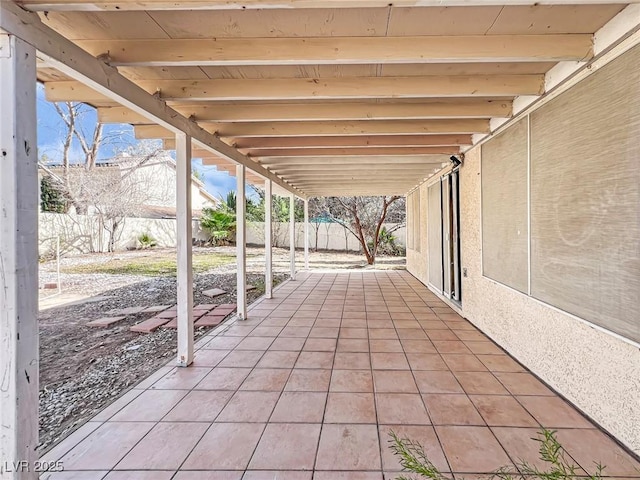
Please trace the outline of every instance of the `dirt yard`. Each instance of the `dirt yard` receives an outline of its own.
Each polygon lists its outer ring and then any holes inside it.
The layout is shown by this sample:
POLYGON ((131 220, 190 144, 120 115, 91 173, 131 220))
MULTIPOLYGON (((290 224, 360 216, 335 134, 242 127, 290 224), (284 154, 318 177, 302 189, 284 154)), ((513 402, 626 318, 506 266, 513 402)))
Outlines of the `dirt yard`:
MULTIPOLYGON (((61 259, 62 295, 55 290, 41 290, 40 333, 40 450, 45 451, 160 366, 167 363, 176 353, 176 333, 174 329, 160 328, 149 335, 129 331, 130 326, 154 315, 150 313, 134 314, 108 328, 93 328, 86 326, 88 322, 109 315, 112 311, 128 307, 148 307, 156 305, 176 305, 175 250, 167 249, 86 255, 61 259)), ((236 303, 235 250, 231 247, 194 248, 194 305, 205 303, 236 303), (214 299, 204 296, 201 291, 219 287, 229 293, 214 299)), ((355 254, 321 252, 310 255, 310 267, 314 269, 365 268, 364 257, 355 254)), ((250 303, 264 293, 264 249, 249 248, 247 254, 248 283, 257 287, 247 295, 250 303)), ((289 251, 284 249, 274 249, 274 279, 276 284, 286 279, 289 266, 289 251)), ((57 282, 55 261, 40 265, 40 284, 57 282)), ((376 268, 403 268, 404 257, 380 258, 376 268)), ((196 339, 210 329, 196 329, 196 339)), ((303 254, 298 251, 297 258, 300 266, 303 254)))

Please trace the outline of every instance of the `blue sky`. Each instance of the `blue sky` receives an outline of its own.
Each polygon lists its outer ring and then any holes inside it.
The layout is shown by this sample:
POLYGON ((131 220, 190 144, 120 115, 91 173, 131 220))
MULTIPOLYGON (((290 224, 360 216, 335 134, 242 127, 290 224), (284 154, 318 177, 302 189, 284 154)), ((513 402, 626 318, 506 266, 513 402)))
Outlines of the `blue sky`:
MULTIPOLYGON (((62 157, 62 150, 65 132, 65 125, 52 104, 45 100, 43 87, 38 85, 37 105, 38 121, 38 146, 40 159, 44 154, 52 161, 60 161, 62 157)), ((131 125, 106 125, 104 131, 106 141, 99 153, 99 159, 109 159, 119 152, 137 143, 131 125)), ((236 180, 226 172, 218 172, 214 166, 203 166, 201 159, 193 159, 193 169, 202 172, 207 191, 213 195, 225 197, 228 192, 236 189, 236 180)), ((94 129, 98 118, 95 109, 85 105, 81 118, 81 129, 90 135, 94 129)), ((82 157, 82 151, 77 140, 74 141, 71 147, 71 161, 78 160, 82 157)))

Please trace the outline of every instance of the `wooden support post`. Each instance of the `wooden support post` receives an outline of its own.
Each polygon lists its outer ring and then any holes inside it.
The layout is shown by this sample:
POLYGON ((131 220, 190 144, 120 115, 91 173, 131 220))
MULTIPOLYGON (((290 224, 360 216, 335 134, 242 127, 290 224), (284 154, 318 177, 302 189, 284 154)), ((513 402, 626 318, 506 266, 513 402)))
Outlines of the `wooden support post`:
POLYGON ((36 480, 39 475, 36 469, 38 437, 38 401, 39 397, 38 336, 37 314, 38 310, 38 187, 36 120, 36 50, 15 36, 0 33, 0 211, 2 215, 0 219, 0 365, 2 381, 0 394, 0 478, 10 480, 36 480))
POLYGON ((290 216, 289 220, 290 238, 289 242, 290 244, 290 274, 291 280, 295 280, 296 273, 295 250, 296 243, 295 232, 295 197, 292 193, 290 196, 290 216))
POLYGON ((246 289, 247 285, 246 278, 246 212, 245 189, 245 183, 246 167, 242 165, 236 165, 237 190, 236 199, 236 237, 237 259, 237 315, 240 320, 245 320, 247 317, 247 294, 246 289))
POLYGON ((177 187, 176 192, 177 218, 177 292, 178 355, 177 360, 179 366, 188 367, 193 362, 194 340, 192 254, 192 219, 191 196, 191 138, 185 134, 176 134, 177 187))
POLYGON ((309 200, 305 198, 304 203, 304 260, 305 270, 309 270, 309 200))
POLYGON ((272 181, 266 178, 265 183, 265 297, 269 299, 272 298, 273 288, 272 261, 272 181))

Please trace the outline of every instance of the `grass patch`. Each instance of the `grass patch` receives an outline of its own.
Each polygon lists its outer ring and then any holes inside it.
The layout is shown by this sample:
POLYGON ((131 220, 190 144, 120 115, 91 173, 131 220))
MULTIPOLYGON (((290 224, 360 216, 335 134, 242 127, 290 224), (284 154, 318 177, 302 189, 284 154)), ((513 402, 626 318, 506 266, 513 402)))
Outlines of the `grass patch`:
MULTIPOLYGON (((91 263, 70 267, 64 268, 62 272, 67 273, 89 274, 94 273, 101 274, 124 275, 161 276, 176 276, 177 272, 177 263, 176 259, 169 256, 164 256, 148 255, 150 256, 126 258, 115 258, 105 262, 95 263, 91 263)), ((193 254, 193 269, 194 273, 199 273, 206 272, 217 267, 235 262, 235 256, 219 254, 219 253, 193 254)))

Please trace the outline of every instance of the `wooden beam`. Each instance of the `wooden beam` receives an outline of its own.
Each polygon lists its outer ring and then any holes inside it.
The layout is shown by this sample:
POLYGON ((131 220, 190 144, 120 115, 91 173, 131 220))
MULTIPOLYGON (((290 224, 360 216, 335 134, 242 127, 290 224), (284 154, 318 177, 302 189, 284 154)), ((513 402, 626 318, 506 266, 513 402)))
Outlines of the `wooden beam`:
MULTIPOLYGON (((544 90, 544 74, 518 75, 465 75, 409 77, 367 77, 315 78, 261 79, 222 79, 185 81, 181 80, 149 80, 136 82, 142 89, 167 101, 250 100, 293 100, 345 98, 428 98, 451 97, 512 97, 518 95, 541 95, 544 90)), ((76 101, 96 104, 105 100, 104 94, 97 93, 88 85, 75 81, 61 81, 45 83, 46 98, 50 101, 76 101)))
MULTIPOLYGON (((152 10, 205 10, 303 8, 386 8, 390 5, 388 0, 213 0, 183 0, 179 1, 171 0, 21 0, 20 3, 30 10, 45 11, 129 11, 152 10)), ((509 5, 572 5, 595 4, 619 4, 621 0, 509 0, 509 5)), ((447 0, 446 6, 505 6, 505 0, 447 0)), ((443 7, 443 0, 393 0, 393 7, 443 7)), ((640 3, 640 0, 625 0, 625 3, 640 3)))
POLYGON ((226 38, 202 39, 165 39, 81 40, 76 43, 95 56, 107 55, 112 66, 183 66, 286 65, 418 63, 491 62, 538 62, 583 61, 592 57, 592 34, 545 34, 537 35, 409 36, 393 37, 376 36, 364 37, 226 38))
MULTIPOLYGON (((267 157, 256 160, 262 165, 268 168, 281 165, 323 165, 348 166, 355 165, 367 167, 371 165, 388 164, 390 163, 398 165, 407 164, 440 164, 448 162, 449 155, 427 155, 405 156, 373 156, 366 155, 362 156, 336 157, 267 157)), ((209 158, 205 157, 201 159, 205 165, 230 165, 217 158, 209 158)))
MULTIPOLYGON (((397 134, 404 135, 454 133, 489 133, 489 121, 482 119, 447 119, 443 120, 405 121, 364 121, 342 122, 279 122, 271 124, 267 123, 215 124, 203 124, 204 128, 220 137, 308 136, 313 135, 384 135, 397 134)), ((141 125, 134 128, 136 139, 153 139, 170 138, 171 134, 166 128, 154 125, 141 125)))
MULTIPOLYGON (((358 147, 368 147, 372 148, 397 146, 404 147, 448 146, 471 145, 472 139, 470 134, 435 134, 431 135, 381 135, 359 136, 355 135, 339 136, 255 137, 236 138, 222 137, 224 141, 239 149, 249 149, 253 148, 262 149, 303 148, 335 148, 358 147)), ((164 148, 170 150, 175 149, 175 142, 171 139, 164 139, 164 148)))
MULTIPOLYGON (((223 122, 266 121, 351 120, 383 119, 434 119, 451 117, 466 118, 510 117, 512 102, 507 99, 494 100, 472 99, 447 99, 436 101, 426 101, 419 103, 393 103, 383 104, 348 102, 335 103, 293 104, 282 104, 250 105, 217 103, 213 105, 187 104, 172 104, 173 108, 184 116, 193 118, 197 121, 223 122)), ((148 119, 124 107, 102 107, 97 109, 100 122, 113 123, 148 124, 148 119)))
POLYGON ((192 205, 191 138, 183 134, 176 134, 176 141, 177 145, 176 152, 176 215, 177 251, 177 365, 183 367, 187 367, 193 362, 194 346, 193 286, 192 251, 192 205))
MULTIPOLYGON (((0 5, 0 28, 21 38, 38 50, 50 64, 62 73, 75 79, 70 82, 74 85, 81 85, 85 91, 97 92, 98 96, 115 101, 133 110, 174 133, 185 133, 202 147, 227 158, 235 163, 248 166, 254 163, 236 150, 204 130, 197 124, 168 107, 165 102, 145 91, 122 75, 114 68, 98 60, 64 37, 42 23, 38 15, 22 9, 12 1, 2 1, 0 5)), ((253 171, 271 179, 283 188, 304 195, 258 165, 253 171)))
POLYGON ((397 156, 414 155, 456 154, 460 153, 460 148, 455 146, 444 146, 442 147, 405 147, 351 148, 329 148, 325 149, 321 148, 315 149, 269 149, 265 150, 255 149, 247 150, 246 154, 253 158, 260 157, 303 157, 310 156, 314 157, 323 156, 334 157, 359 156, 363 155, 378 156, 399 155, 397 156))
POLYGON ((36 128, 36 52, 34 48, 15 36, 0 32, 0 110, 2 117, 0 124, 0 213, 0 369, 2 378, 0 392, 0 477, 4 479, 34 479, 39 477, 37 462, 38 458, 39 333, 38 326, 38 227, 39 191, 36 128))

